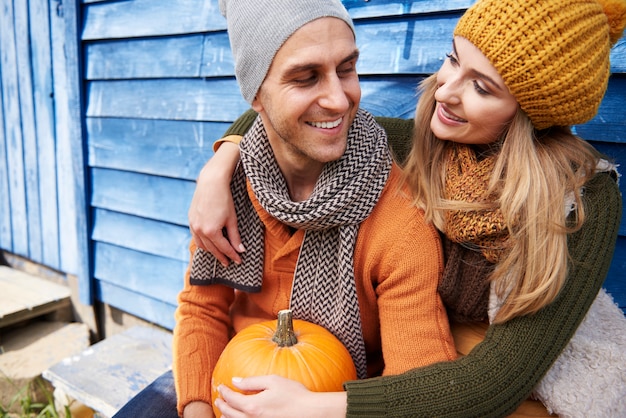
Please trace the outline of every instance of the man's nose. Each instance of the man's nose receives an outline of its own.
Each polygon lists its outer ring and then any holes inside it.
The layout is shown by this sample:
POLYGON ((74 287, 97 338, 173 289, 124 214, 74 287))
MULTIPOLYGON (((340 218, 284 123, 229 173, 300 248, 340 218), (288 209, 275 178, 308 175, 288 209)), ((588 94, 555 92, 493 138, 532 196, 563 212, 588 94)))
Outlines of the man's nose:
POLYGON ((319 105, 324 108, 340 112, 344 111, 349 108, 350 102, 344 88, 344 84, 338 76, 335 75, 326 79, 323 85, 321 95, 319 99, 319 105))

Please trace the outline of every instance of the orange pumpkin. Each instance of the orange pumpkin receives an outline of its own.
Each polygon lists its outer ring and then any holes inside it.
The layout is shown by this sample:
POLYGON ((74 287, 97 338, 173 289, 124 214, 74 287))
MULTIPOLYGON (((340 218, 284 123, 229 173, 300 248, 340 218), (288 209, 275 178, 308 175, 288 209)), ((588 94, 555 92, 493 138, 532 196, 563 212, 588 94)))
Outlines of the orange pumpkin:
MULTIPOLYGON (((356 379, 356 370, 348 350, 333 334, 321 326, 305 321, 293 319, 292 310, 283 310, 279 312, 277 321, 269 321, 249 326, 236 334, 223 351, 214 369, 211 384, 213 405, 218 395, 217 388, 221 383, 235 390, 231 382, 232 377, 244 377, 275 374, 300 382, 311 391, 324 392, 343 391, 343 382, 356 379)), ((213 408, 217 417, 222 415, 215 405, 213 408)))

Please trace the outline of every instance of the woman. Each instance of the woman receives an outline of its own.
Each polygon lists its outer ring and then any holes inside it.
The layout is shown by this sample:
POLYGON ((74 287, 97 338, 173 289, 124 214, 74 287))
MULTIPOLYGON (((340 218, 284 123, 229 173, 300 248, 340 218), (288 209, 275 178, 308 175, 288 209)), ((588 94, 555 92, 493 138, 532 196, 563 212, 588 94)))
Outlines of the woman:
MULTIPOLYGON (((302 416, 304 411, 311 411, 311 416, 503 416, 511 413, 528 397, 566 347, 594 301, 610 265, 621 214, 621 200, 613 169, 590 145, 573 135, 568 126, 589 121, 596 113, 607 86, 610 46, 621 36, 626 22, 625 1, 565 0, 480 0, 463 15, 454 32, 453 49, 437 74, 424 81, 416 115, 413 146, 405 165, 406 179, 414 193, 415 201, 444 235, 447 267, 439 289, 454 320, 490 321, 484 340, 460 360, 427 366, 400 375, 346 382, 344 393, 308 393, 301 385, 274 376, 247 378, 234 383, 242 390, 263 390, 260 394, 245 396, 223 387, 217 405, 226 416, 302 416)), ((189 215, 195 239, 216 252, 225 243, 210 237, 198 237, 193 205, 189 215)), ((240 247, 229 211, 213 220, 226 226, 234 248, 240 247)), ((213 181, 215 173, 228 172, 222 167, 201 174, 200 183, 213 181)), ((233 248, 221 251, 224 262, 238 259, 233 248)), ((402 123, 380 119, 384 127, 402 123)))

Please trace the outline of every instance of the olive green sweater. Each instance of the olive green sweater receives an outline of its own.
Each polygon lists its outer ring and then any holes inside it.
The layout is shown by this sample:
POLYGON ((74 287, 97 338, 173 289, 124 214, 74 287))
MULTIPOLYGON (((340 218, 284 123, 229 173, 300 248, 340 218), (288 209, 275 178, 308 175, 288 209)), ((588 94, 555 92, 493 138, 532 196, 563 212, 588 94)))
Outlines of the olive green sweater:
MULTIPOLYGON (((573 261, 567 281, 557 300, 536 314, 517 318, 501 325, 490 326, 483 342, 477 345, 467 356, 451 362, 443 362, 420 368, 395 376, 388 376, 348 382, 345 386, 348 402, 347 417, 502 417, 512 413, 525 400, 559 355, 575 332, 602 285, 608 271, 614 251, 622 209, 621 195, 614 179, 608 173, 598 173, 585 187, 584 200, 587 219, 583 227, 569 237, 569 250, 573 261)), ((403 161, 410 146, 413 121, 389 118, 376 118, 388 133, 389 142, 396 158, 403 161)), ((257 115, 249 110, 226 133, 243 135, 257 115)))

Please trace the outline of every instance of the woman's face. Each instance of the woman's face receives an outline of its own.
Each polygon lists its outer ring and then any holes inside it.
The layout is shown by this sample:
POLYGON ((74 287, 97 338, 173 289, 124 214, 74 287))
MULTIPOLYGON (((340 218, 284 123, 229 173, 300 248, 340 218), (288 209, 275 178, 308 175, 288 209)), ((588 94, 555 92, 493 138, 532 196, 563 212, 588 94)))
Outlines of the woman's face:
POLYGON ((437 74, 437 91, 435 92, 436 108, 431 120, 431 129, 438 139, 468 144, 489 144, 497 141, 514 116, 518 108, 518 104, 515 98, 509 91, 500 75, 481 51, 465 38, 456 36, 453 42, 453 50, 448 56, 437 74))

